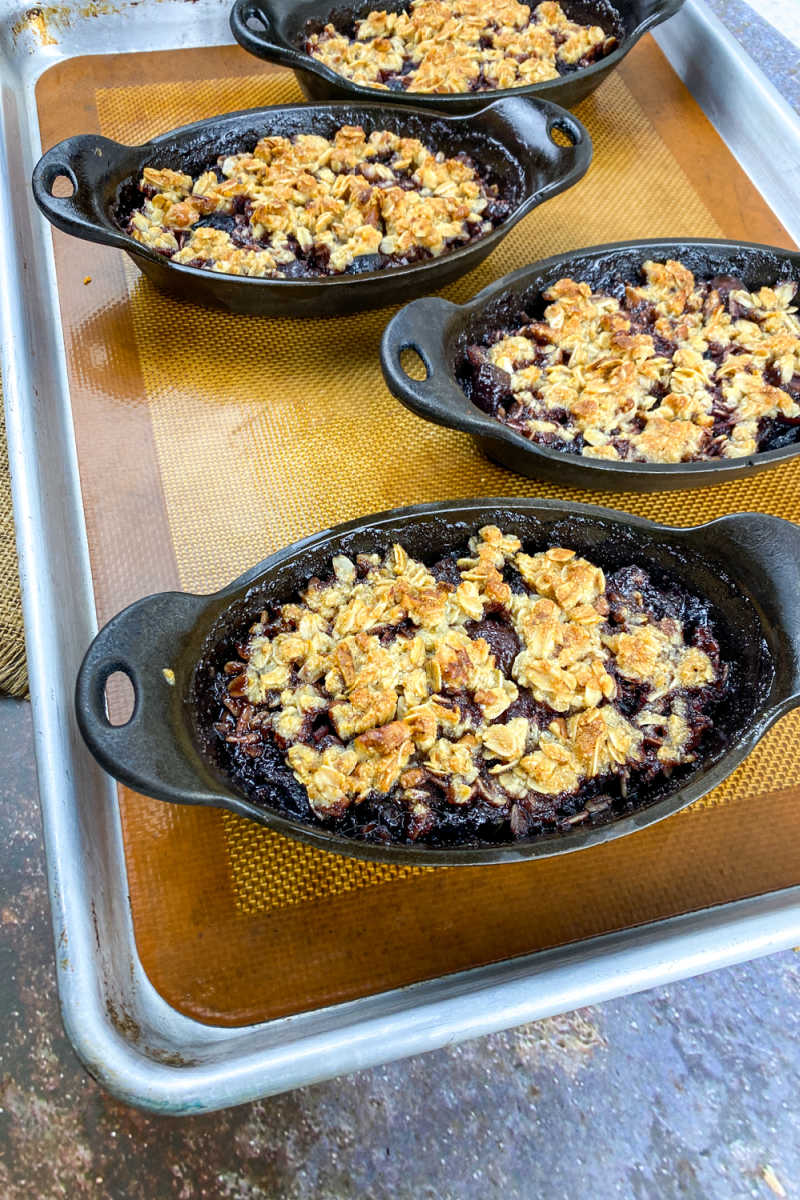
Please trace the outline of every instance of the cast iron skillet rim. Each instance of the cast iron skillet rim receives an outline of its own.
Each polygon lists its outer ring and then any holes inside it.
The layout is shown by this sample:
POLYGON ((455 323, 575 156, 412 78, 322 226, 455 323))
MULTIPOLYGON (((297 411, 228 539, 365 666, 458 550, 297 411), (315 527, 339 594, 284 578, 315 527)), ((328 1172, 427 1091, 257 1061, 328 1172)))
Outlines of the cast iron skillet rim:
MULTIPOLYGON (((495 846, 467 847, 413 847, 405 845, 367 843, 287 818, 248 800, 219 781, 218 790, 209 789, 204 781, 193 793, 166 785, 157 799, 228 809, 302 842, 354 858, 414 865, 466 866, 513 862, 554 856, 602 844, 653 825, 687 807, 717 786, 743 761, 775 721, 800 703, 800 694, 773 696, 773 686, 751 717, 748 729, 707 771, 672 794, 597 828, 576 827, 568 832, 495 846)), ((137 602, 117 617, 167 595, 187 600, 196 614, 188 629, 178 628, 175 636, 184 636, 206 626, 202 636, 204 646, 227 600, 233 602, 286 561, 337 536, 421 517, 436 517, 457 511, 456 521, 464 521, 493 509, 535 514, 537 510, 612 522, 645 532, 656 531, 691 545, 700 532, 722 525, 740 524, 747 519, 774 521, 789 527, 794 523, 755 512, 729 514, 696 526, 667 526, 636 515, 597 506, 554 500, 505 496, 434 502, 380 512, 329 527, 282 548, 213 594, 161 593, 137 602)), ((91 732, 84 713, 85 671, 90 648, 79 672, 76 688, 76 714, 82 734, 91 746, 91 732)), ((136 790, 138 780, 105 755, 96 755, 102 767, 136 790)), ((187 711, 197 657, 193 650, 180 706, 188 729, 187 711)), ((192 769, 197 762, 208 772, 208 764, 192 739, 193 763, 175 744, 175 749, 192 769)), ((174 661, 177 667, 188 651, 183 650, 174 661)))
MULTIPOLYGON (((562 122, 577 126, 579 140, 571 147, 577 151, 574 163, 563 160, 553 178, 545 181, 540 188, 526 195, 505 220, 490 232, 440 256, 399 267, 389 267, 353 275, 345 274, 304 278, 278 279, 233 275, 178 263, 137 241, 104 210, 102 224, 84 214, 82 219, 115 235, 125 243, 120 249, 187 277, 206 279, 210 276, 234 282, 243 288, 286 287, 301 289, 341 287, 383 279, 402 279, 440 264, 458 262, 479 247, 491 248, 506 237, 513 227, 548 196, 541 195, 554 184, 572 178, 567 187, 577 184, 591 163, 592 147, 590 135, 580 120, 555 102, 542 98, 514 95, 512 90, 501 96, 492 94, 482 108, 472 113, 456 113, 434 108, 378 102, 373 88, 369 99, 359 103, 352 99, 299 102, 234 111, 173 128, 134 146, 108 139, 114 146, 139 160, 134 168, 138 172, 159 145, 181 139, 190 142, 192 135, 246 116, 255 120, 293 111, 309 111, 309 122, 314 123, 309 110, 373 110, 377 116, 383 110, 401 118, 416 116, 425 120, 441 120, 451 124, 463 123, 470 127, 489 115, 493 109, 508 98, 532 103, 546 119, 545 138, 562 122), (584 169, 576 174, 583 156, 589 156, 584 169)), ((494 134, 493 139, 513 159, 520 170, 524 170, 524 158, 494 134)), ((72 182, 75 195, 79 188, 71 164, 66 163, 63 172, 72 182)), ((40 162, 64 141, 46 151, 34 172, 34 193, 40 162)), ((123 178, 117 186, 132 178, 132 174, 123 178)))
MULTIPOLYGON (((483 438, 507 443, 526 452, 531 456, 608 475, 667 477, 683 477, 712 471, 724 478, 727 473, 740 473, 746 467, 778 464, 800 454, 800 439, 790 445, 737 458, 722 458, 683 463, 663 463, 613 462, 550 449, 529 439, 485 413, 470 401, 459 385, 449 364, 443 339, 434 363, 460 391, 464 402, 464 410, 457 422, 442 409, 443 425, 483 438)), ((459 305, 440 297, 425 297, 409 302, 386 324, 381 346, 382 365, 389 359, 390 328, 410 306, 435 300, 451 309, 450 322, 479 312, 493 299, 512 289, 515 283, 562 263, 567 271, 570 260, 592 256, 601 257, 628 250, 646 249, 650 255, 658 248, 706 247, 730 248, 731 252, 746 251, 764 252, 785 258, 796 265, 800 286, 800 251, 767 244, 724 239, 686 238, 637 239, 588 246, 538 260, 490 283, 468 301, 459 305)), ((404 397, 392 391, 396 398, 408 408, 404 397)), ((385 366, 383 376, 389 384, 385 366)), ((623 478, 620 490, 625 490, 623 478)))
MULTIPOLYGON (((586 67, 558 78, 516 88, 497 89, 478 94, 500 99, 521 95, 527 98, 546 98, 556 87, 576 78, 593 79, 596 74, 609 72, 629 53, 644 34, 679 11, 686 0, 660 0, 650 13, 646 14, 612 52, 586 67)), ((333 85, 345 88, 355 97, 381 96, 387 94, 380 89, 357 83, 334 71, 312 55, 287 40, 271 25, 267 33, 282 50, 288 51, 298 61, 290 67, 294 70, 308 70, 333 85)), ((456 104, 475 97, 476 93, 467 92, 451 93, 409 92, 402 93, 422 103, 429 99, 434 103, 441 100, 446 104, 456 104)), ((243 49, 256 56, 256 52, 240 42, 233 20, 234 13, 238 12, 245 24, 252 16, 261 17, 251 0, 236 0, 231 11, 231 31, 243 49), (250 7, 255 8, 251 14, 245 11, 250 7)), ((274 56, 262 54, 258 56, 268 61, 274 56)), ((328 7, 329 17, 336 9, 328 7)), ((616 8, 614 0, 609 1, 616 8)))

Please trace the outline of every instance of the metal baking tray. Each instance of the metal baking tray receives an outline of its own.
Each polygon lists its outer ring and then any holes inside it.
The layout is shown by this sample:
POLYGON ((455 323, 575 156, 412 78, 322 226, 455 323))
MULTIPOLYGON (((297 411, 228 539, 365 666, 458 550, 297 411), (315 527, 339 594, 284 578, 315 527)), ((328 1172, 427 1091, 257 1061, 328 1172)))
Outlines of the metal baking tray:
MULTIPOLYGON (((0 325, 8 439, 19 547, 36 748, 61 1006, 67 1032, 86 1067, 108 1090, 129 1104, 175 1115, 217 1109, 769 953, 800 942, 800 888, 787 889, 259 1025, 225 1028, 201 1024, 172 1009, 151 986, 138 959, 128 901, 120 822, 114 784, 88 756, 74 722, 72 696, 77 667, 97 627, 49 229, 34 205, 27 181, 41 151, 34 93, 37 78, 58 60, 83 55, 228 43, 228 0, 137 0, 135 8, 124 0, 99 8, 75 3, 46 10, 58 37, 35 30, 43 12, 0 0, 0 152, 0 325)), ((681 12, 658 32, 656 41, 790 234, 800 242, 800 120, 700 1, 689 0, 681 12)))

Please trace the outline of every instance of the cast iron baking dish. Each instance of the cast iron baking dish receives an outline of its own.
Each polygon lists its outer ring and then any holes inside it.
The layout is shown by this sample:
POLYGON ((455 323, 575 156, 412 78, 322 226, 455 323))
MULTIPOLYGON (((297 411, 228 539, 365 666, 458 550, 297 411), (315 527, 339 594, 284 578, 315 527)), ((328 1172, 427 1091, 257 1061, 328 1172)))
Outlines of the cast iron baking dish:
MULTIPOLYGON (((726 778, 778 718, 800 702, 800 527, 779 518, 754 513, 729 516, 698 527, 672 528, 598 507, 534 499, 494 498, 420 505, 369 516, 318 533, 278 552, 214 596, 162 593, 139 601, 112 619, 95 638, 79 671, 76 693, 77 720, 88 746, 103 767, 130 788, 167 801, 224 807, 315 846, 362 858, 402 863, 456 865, 500 863, 573 851, 639 830, 685 807, 726 778), (527 841, 445 849, 353 841, 316 824, 289 819, 252 802, 236 791, 215 761, 216 736, 202 733, 217 716, 203 709, 203 682, 231 652, 231 644, 261 609, 285 601, 314 575, 326 573, 332 555, 384 552, 396 541, 428 562, 459 546, 488 521, 518 535, 527 547, 560 544, 575 548, 609 571, 635 562, 709 600, 723 659, 734 664, 728 696, 715 715, 715 727, 697 763, 677 768, 669 779, 641 787, 638 809, 613 813, 605 822, 527 841), (126 725, 111 726, 106 715, 105 684, 118 670, 129 676, 136 694, 133 714, 126 725), (171 685, 162 672, 174 671, 171 685)), ((274 778, 275 796, 286 785, 274 778)))
POLYGON ((741 478, 800 455, 800 441, 747 457, 672 464, 604 461, 550 449, 531 441, 473 405, 456 378, 467 347, 497 326, 519 327, 526 307, 533 311, 541 301, 541 292, 566 275, 601 289, 621 280, 638 283, 641 264, 647 260, 678 259, 698 276, 729 274, 739 277, 752 290, 786 279, 800 280, 800 252, 744 242, 691 239, 660 239, 614 243, 583 249, 545 259, 503 277, 461 307, 436 296, 422 299, 405 306, 387 325, 381 344, 381 360, 385 379, 391 392, 407 407, 426 420, 472 434, 487 456, 521 474, 594 490, 644 491, 694 487, 741 478), (400 356, 408 349, 417 352, 428 374, 424 380, 412 378, 405 370, 400 356))
POLYGON ((610 0, 562 0, 562 7, 571 19, 600 26, 618 38, 618 47, 600 61, 554 80, 523 87, 489 92, 442 94, 386 91, 357 84, 331 70, 303 49, 307 32, 319 31, 330 20, 341 30, 376 9, 398 11, 408 7, 408 0, 360 0, 356 4, 334 5, 331 0, 307 0, 298 4, 291 0, 236 0, 230 16, 231 32, 242 47, 258 57, 293 69, 305 94, 313 100, 390 97, 392 103, 423 105, 451 112, 475 112, 481 109, 487 96, 534 96, 572 108, 596 88, 646 32, 680 10, 684 0, 610 0))
POLYGON ((316 105, 291 105, 249 110, 212 118, 161 135, 140 146, 128 147, 95 134, 70 137, 45 153, 33 171, 32 186, 37 205, 57 228, 74 236, 123 249, 155 284, 182 297, 245 313, 286 316, 330 316, 399 302, 440 287, 477 266, 521 218, 537 206, 577 182, 588 168, 592 152, 589 135, 577 119, 552 103, 515 97, 487 103, 471 118, 401 107, 357 102, 316 105), (362 125, 367 132, 386 128, 401 136, 416 137, 451 156, 463 151, 471 154, 512 205, 512 214, 489 234, 447 254, 409 266, 313 279, 275 280, 231 275, 177 264, 133 239, 121 227, 140 198, 136 186, 144 166, 171 167, 195 175, 217 160, 218 155, 250 151, 261 137, 310 133, 329 137, 345 124, 362 125), (75 189, 68 198, 53 195, 53 184, 65 175, 75 189), (557 130, 568 145, 553 140, 557 130))

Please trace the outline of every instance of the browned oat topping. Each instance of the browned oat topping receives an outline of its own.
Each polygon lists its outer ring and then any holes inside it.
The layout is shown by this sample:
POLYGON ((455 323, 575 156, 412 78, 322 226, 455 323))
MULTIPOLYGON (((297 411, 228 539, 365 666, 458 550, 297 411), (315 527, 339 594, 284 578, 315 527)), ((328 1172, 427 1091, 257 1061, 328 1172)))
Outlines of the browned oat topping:
POLYGON ((541 553, 525 554, 518 538, 487 525, 471 540, 465 557, 447 556, 428 568, 396 544, 387 555, 334 556, 332 577, 312 580, 299 601, 260 616, 235 660, 225 666, 222 719, 215 729, 243 763, 261 758, 267 743, 277 744, 316 817, 333 822, 346 817, 356 836, 370 836, 377 801, 392 799, 404 840, 430 840, 446 826, 505 822, 512 836, 522 836, 536 823, 575 822, 609 806, 597 793, 612 778, 623 791, 628 777, 651 778, 692 760, 701 732, 711 724, 702 707, 719 692, 725 674, 704 610, 688 630, 689 608, 657 591, 643 572, 629 567, 611 577, 570 548, 555 546, 541 553))
POLYGON ((343 273, 349 269, 372 270, 437 256, 486 234, 508 215, 509 207, 466 156, 447 158, 414 138, 405 138, 383 129, 367 135, 361 126, 342 126, 332 139, 310 134, 262 138, 252 151, 223 157, 196 178, 168 168, 145 167, 139 186, 146 198, 131 217, 127 228, 135 239, 179 263, 236 275, 285 278, 343 273))
POLYGON ((465 369, 467 385, 475 403, 533 441, 555 449, 613 461, 678 462, 740 457, 793 442, 800 434, 800 324, 793 301, 797 284, 785 281, 752 293, 731 275, 699 280, 678 261, 643 263, 644 283, 620 285, 616 291, 593 292, 587 283, 564 277, 543 294, 549 303, 541 320, 532 320, 513 331, 496 330, 483 345, 469 347, 465 369))
POLYGON ((306 51, 337 73, 364 86, 422 93, 461 93, 520 87, 553 79, 569 70, 584 67, 609 53, 618 43, 601 28, 570 21, 558 3, 542 2, 535 9, 512 0, 414 0, 405 12, 374 11, 355 23, 355 37, 339 32, 332 23, 307 38, 306 51))

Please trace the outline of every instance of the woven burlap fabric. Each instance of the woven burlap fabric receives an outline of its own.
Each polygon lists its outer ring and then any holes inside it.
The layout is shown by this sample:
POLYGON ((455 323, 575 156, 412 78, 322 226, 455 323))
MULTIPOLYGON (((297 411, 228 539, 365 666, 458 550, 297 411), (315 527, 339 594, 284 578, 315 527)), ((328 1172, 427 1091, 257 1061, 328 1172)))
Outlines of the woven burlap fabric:
POLYGON ((0 692, 21 698, 27 695, 28 687, 23 621, 7 446, 1 381, 0 384, 0 692))

